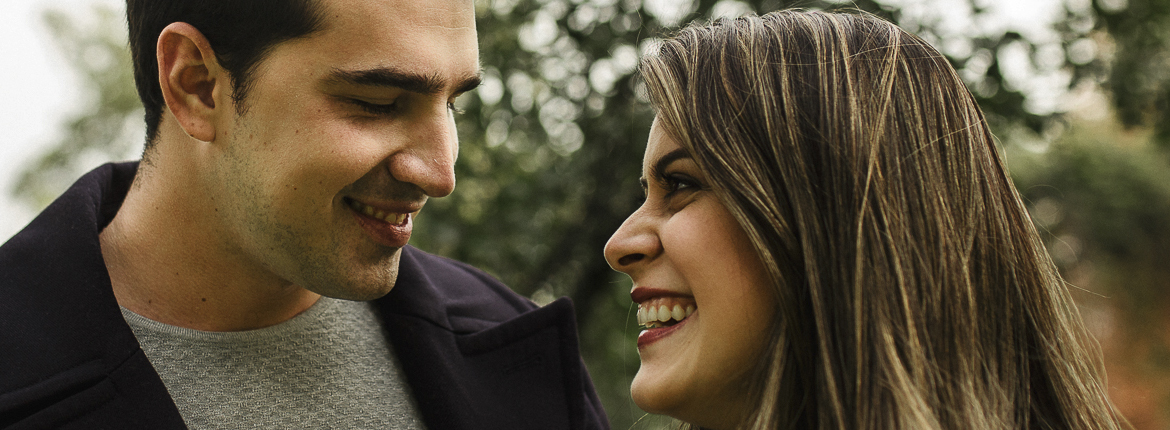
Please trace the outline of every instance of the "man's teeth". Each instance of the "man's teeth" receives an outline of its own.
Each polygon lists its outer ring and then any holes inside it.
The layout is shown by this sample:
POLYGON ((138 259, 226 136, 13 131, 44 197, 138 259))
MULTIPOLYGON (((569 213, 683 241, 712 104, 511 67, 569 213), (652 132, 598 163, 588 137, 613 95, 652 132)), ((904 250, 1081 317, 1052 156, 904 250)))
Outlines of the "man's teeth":
POLYGON ((665 324, 671 321, 680 322, 691 315, 696 309, 695 304, 688 304, 684 305, 676 303, 672 305, 666 304, 646 304, 640 305, 637 314, 638 324, 650 328, 655 328, 665 326, 665 324))
POLYGON ((388 213, 370 206, 351 199, 347 199, 351 208, 363 214, 386 222, 392 224, 402 224, 408 216, 408 214, 388 213))

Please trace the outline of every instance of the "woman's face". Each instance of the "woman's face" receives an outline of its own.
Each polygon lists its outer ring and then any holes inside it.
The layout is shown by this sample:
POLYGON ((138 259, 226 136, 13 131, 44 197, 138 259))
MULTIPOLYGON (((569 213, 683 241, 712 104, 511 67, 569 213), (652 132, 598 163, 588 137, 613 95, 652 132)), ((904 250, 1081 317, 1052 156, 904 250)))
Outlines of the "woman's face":
POLYGON ((635 403, 645 411, 664 414, 706 427, 728 428, 754 408, 745 389, 750 370, 760 361, 776 311, 775 298, 761 261, 743 230, 710 188, 710 182, 689 154, 656 121, 652 127, 643 164, 643 182, 647 198, 610 239, 605 249, 605 257, 613 269, 626 273, 633 281, 632 300, 639 305, 638 320, 648 328, 640 333, 637 346, 642 363, 630 390, 635 403))

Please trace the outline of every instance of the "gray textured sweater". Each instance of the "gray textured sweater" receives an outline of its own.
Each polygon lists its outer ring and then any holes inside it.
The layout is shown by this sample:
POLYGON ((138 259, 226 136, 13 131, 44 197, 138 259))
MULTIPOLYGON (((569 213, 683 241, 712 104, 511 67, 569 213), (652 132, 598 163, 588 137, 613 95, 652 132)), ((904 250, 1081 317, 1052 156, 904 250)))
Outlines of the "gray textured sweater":
POLYGON ((192 429, 364 429, 375 428, 424 429, 417 408, 374 308, 370 303, 339 300, 323 297, 308 310, 284 323, 262 329, 240 332, 205 332, 168 325, 148 319, 123 308, 123 314, 176 404, 186 424, 192 429))

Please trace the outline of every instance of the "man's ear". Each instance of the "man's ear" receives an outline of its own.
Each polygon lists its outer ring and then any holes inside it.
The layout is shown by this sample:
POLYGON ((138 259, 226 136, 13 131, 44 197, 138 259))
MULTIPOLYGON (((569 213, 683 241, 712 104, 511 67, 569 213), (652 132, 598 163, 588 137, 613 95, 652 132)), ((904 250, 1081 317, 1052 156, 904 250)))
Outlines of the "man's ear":
POLYGON ((156 49, 160 87, 166 104, 182 129, 191 137, 206 142, 213 141, 216 135, 215 122, 216 109, 232 109, 232 106, 218 106, 216 100, 221 100, 219 96, 228 94, 230 81, 225 69, 221 68, 206 37, 194 27, 187 23, 175 22, 164 28, 159 37, 156 49))

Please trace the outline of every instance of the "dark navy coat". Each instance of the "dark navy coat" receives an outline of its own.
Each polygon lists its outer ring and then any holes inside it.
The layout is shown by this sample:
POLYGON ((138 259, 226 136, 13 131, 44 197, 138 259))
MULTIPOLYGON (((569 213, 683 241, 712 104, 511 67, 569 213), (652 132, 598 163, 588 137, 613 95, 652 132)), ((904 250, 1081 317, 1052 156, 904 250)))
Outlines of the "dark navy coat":
MULTIPOLYGON (((149 362, 119 310, 101 254, 98 234, 113 218, 129 188, 137 168, 135 163, 107 164, 87 174, 0 249, 0 428, 125 429, 169 429, 186 427, 161 380, 149 362)), ((376 302, 428 429, 608 429, 607 421, 580 357, 572 305, 566 298, 539 308, 489 276, 469 266, 408 247, 403 250, 398 281, 390 293, 376 302)))

